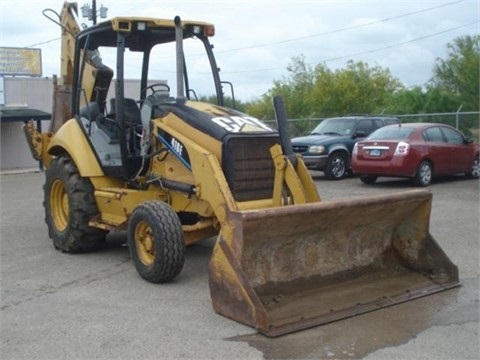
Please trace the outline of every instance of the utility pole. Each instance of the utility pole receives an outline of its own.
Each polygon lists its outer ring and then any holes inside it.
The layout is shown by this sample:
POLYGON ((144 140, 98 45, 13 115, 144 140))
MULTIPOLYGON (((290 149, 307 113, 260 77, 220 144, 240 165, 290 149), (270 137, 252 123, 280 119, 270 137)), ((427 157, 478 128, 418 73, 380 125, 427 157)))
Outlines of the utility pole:
POLYGON ((88 20, 92 21, 93 25, 97 25, 97 12, 101 13, 100 14, 100 18, 106 18, 107 16, 107 12, 108 8, 104 7, 103 3, 98 11, 97 10, 96 0, 92 0, 92 5, 91 5, 87 3, 85 4, 81 7, 82 15, 84 18, 88 18, 88 20))
POLYGON ((92 14, 93 20, 92 18, 93 24, 94 25, 96 25, 97 16, 96 11, 96 0, 92 0, 92 14))

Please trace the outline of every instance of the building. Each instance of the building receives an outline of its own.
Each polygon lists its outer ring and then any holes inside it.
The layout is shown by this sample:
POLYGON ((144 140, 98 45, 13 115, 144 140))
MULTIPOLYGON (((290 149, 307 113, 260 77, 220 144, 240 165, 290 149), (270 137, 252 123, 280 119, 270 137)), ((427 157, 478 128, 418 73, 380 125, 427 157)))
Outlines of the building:
MULTIPOLYGON (((53 89, 53 83, 52 78, 24 77, 3 77, 3 105, 23 109, 34 109, 44 114, 50 114, 52 105, 53 89)), ((1 154, 0 171, 30 168, 38 168, 39 164, 33 159, 31 154, 23 132, 23 120, 8 118, 3 113, 0 119, 1 125, 1 138, 0 142, 1 148, 1 154)), ((50 120, 40 120, 42 129, 48 129, 50 120)))
MULTIPOLYGON (((48 131, 50 124, 50 120, 46 120, 52 111, 53 89, 53 78, 30 77, 14 76, 12 77, 0 77, 1 83, 3 87, 0 86, 0 105, 4 105, 3 109, 14 107, 21 110, 26 109, 35 110, 35 114, 41 114, 37 116, 43 120, 36 121, 43 131, 48 131)), ((3 116, 0 117, 1 127, 1 155, 0 170, 5 171, 25 169, 34 169, 39 167, 38 162, 33 159, 28 145, 23 132, 24 117, 10 118, 5 115, 6 111, 2 111, 3 116)), ((140 80, 125 80, 125 96, 137 99, 140 92, 140 80)), ((113 97, 115 85, 115 81, 113 80, 108 93, 107 98, 113 97)), ((166 80, 154 80, 149 83, 166 83, 166 80)))

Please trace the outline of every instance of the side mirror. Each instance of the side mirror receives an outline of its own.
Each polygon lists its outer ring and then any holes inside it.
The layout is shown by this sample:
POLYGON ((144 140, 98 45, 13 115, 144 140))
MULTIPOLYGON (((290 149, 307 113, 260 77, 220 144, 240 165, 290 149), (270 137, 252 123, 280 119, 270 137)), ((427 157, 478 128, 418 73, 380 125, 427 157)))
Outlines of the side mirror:
POLYGON ((364 131, 357 131, 352 135, 352 139, 358 138, 362 138, 366 136, 364 131))
POLYGON ((463 143, 465 144, 469 144, 473 143, 473 139, 469 137, 465 137, 463 143))

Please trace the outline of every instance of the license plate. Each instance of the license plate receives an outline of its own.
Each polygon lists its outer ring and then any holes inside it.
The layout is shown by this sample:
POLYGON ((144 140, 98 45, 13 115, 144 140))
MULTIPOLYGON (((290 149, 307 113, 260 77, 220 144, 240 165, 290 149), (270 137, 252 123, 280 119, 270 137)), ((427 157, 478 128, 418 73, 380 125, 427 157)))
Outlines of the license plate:
POLYGON ((381 150, 377 149, 373 149, 371 150, 370 150, 369 154, 371 155, 369 156, 375 157, 379 157, 381 154, 381 150))

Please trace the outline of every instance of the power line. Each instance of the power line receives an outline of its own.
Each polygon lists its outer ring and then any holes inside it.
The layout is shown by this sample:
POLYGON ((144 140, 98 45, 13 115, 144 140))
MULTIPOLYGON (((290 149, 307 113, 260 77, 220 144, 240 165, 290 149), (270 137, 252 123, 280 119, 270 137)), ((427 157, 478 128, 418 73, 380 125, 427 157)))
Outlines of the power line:
POLYGON ((308 39, 321 36, 334 34, 347 31, 369 26, 405 17, 422 13, 434 10, 440 8, 456 4, 466 0, 460 0, 448 3, 447 3, 424 9, 395 16, 382 19, 368 23, 351 26, 324 32, 314 34, 310 35, 272 42, 253 45, 243 47, 224 50, 216 51, 217 54, 222 53, 256 48, 287 43, 302 40, 308 39))
POLYGON ((51 42, 56 41, 61 39, 61 37, 57 37, 59 38, 56 38, 42 42, 34 44, 27 46, 23 47, 26 48, 30 48, 41 45, 46 44, 51 42))
MULTIPOLYGON (((316 37, 321 36, 334 34, 347 31, 369 26, 393 20, 434 10, 445 7, 460 3, 466 0, 459 0, 423 9, 394 16, 378 20, 373 22, 351 26, 320 33, 310 35, 272 42, 241 47, 237 48, 230 49, 224 50, 219 50, 215 51, 216 55, 227 53, 229 52, 245 50, 256 48, 263 47, 297 41, 316 37)), ((273 68, 267 69, 252 70, 252 72, 258 71, 269 70, 276 70, 279 68, 273 68)), ((204 52, 200 54, 191 54, 190 57, 197 56, 204 56, 204 52)), ((244 71, 236 71, 239 72, 249 72, 246 70, 244 71)), ((236 73, 234 72, 228 72, 231 73, 236 73)))
MULTIPOLYGON (((259 44, 236 48, 218 51, 216 51, 216 54, 226 53, 230 52, 274 45, 287 43, 301 40, 343 32, 360 28, 377 24, 401 18, 422 13, 434 10, 440 8, 449 6, 466 1, 464 0, 460 0, 452 2, 443 4, 428 8, 422 9, 417 11, 406 13, 399 15, 378 20, 373 22, 351 26, 320 33, 294 38, 273 42, 259 44)), ((52 42, 61 39, 61 37, 34 44, 24 47, 28 48, 52 42)))
MULTIPOLYGON (((434 33, 426 35, 413 39, 393 44, 378 48, 368 50, 356 53, 326 59, 307 63, 310 65, 321 63, 330 62, 362 55, 376 52, 395 47, 401 46, 418 41, 450 32, 466 27, 476 24, 480 23, 480 19, 472 22, 465 24, 459 26, 434 33)), ((237 73, 260 72, 284 69, 286 67, 282 66, 283 67, 278 67, 268 68, 249 70, 229 71, 223 72, 228 74, 237 73)))
MULTIPOLYGON (((372 53, 396 47, 405 45, 411 43, 429 38, 460 29, 461 28, 470 26, 480 22, 479 20, 473 22, 462 25, 452 28, 431 34, 423 36, 410 40, 374 49, 372 49, 362 52, 352 54, 338 57, 331 58, 316 62, 316 63, 334 61, 346 58, 372 53)), ((308 64, 313 64, 312 62, 308 64)))

